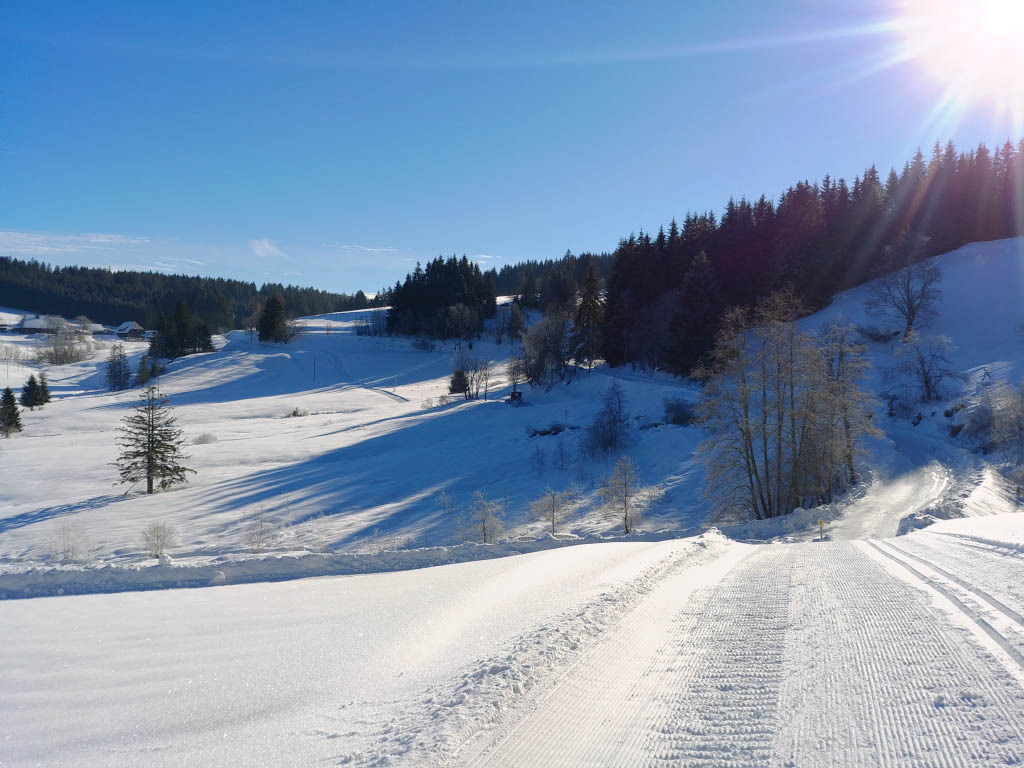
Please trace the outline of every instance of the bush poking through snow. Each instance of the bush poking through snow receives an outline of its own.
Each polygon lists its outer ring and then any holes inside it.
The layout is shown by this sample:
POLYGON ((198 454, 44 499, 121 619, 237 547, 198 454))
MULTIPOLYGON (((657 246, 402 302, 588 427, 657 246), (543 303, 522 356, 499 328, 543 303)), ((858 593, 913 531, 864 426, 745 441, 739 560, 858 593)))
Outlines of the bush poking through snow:
POLYGON ((167 550, 175 545, 175 533, 173 527, 168 524, 160 522, 153 522, 144 528, 142 534, 145 550, 150 557, 160 559, 166 555, 167 550))
POLYGON ((677 399, 666 399, 664 402, 664 410, 666 422, 679 426, 688 426, 695 420, 695 411, 694 406, 685 400, 677 399))
POLYGON ((218 439, 216 435, 211 433, 202 433, 194 438, 192 442, 195 445, 204 445, 216 443, 218 439))
POLYGON ((309 415, 308 411, 295 406, 292 410, 285 415, 286 418, 297 418, 304 417, 309 415))
POLYGON ((245 541, 250 550, 254 554, 261 554, 267 551, 271 545, 276 534, 276 529, 264 509, 260 508, 256 517, 250 524, 246 532, 245 541))
POLYGON ((57 525, 51 544, 51 558, 60 562, 73 562, 79 560, 83 554, 84 549, 79 532, 69 521, 63 520, 57 525))

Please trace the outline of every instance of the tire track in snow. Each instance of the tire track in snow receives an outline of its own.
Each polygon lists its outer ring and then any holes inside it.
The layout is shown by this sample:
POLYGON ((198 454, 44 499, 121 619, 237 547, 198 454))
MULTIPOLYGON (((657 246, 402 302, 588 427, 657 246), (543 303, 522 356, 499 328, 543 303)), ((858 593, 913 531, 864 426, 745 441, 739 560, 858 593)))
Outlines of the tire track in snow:
POLYGON ((1016 764, 1024 758, 1022 723, 1024 692, 996 659, 931 604, 927 593, 890 572, 882 563, 848 542, 791 547, 799 575, 790 602, 791 630, 786 643, 786 677, 779 704, 780 722, 772 760, 766 764, 785 767, 878 766, 926 766, 937 768, 1016 764))

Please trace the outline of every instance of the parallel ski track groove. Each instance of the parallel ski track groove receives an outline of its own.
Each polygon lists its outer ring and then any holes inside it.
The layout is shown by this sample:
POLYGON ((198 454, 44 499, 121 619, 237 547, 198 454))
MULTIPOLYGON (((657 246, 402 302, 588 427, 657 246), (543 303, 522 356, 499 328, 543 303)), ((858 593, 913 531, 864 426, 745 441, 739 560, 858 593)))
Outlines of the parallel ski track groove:
POLYGON ((781 768, 826 768, 835 765, 948 768, 1016 764, 1022 759, 1020 713, 1024 705, 1024 693, 991 656, 946 624, 915 587, 896 578, 849 541, 802 549, 801 580, 792 597, 794 627, 787 643, 787 676, 780 703, 783 718, 771 765, 781 768), (827 691, 827 706, 820 706, 822 688, 827 691), (981 699, 972 698, 972 691, 981 691, 981 699))
POLYGON ((939 581, 924 574, 916 568, 873 541, 868 541, 867 544, 886 557, 897 563, 944 596, 968 618, 981 628, 992 640, 1004 650, 1011 659, 1024 670, 1024 655, 1005 637, 973 609, 962 600, 951 590, 939 581))
POLYGON ((896 552, 921 564, 942 575, 962 588, 972 593, 995 608, 1016 623, 1024 627, 1024 616, 987 592, 974 584, 968 582, 924 557, 912 553, 886 540, 885 544, 896 552))

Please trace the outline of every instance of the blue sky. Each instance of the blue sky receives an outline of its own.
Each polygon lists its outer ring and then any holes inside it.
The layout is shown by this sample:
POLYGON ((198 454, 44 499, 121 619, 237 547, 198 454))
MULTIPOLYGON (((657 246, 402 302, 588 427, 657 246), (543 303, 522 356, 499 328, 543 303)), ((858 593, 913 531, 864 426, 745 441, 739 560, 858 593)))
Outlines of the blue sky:
POLYGON ((7 3, 0 36, 0 253, 63 263, 131 266, 313 285, 336 290, 376 289, 437 254, 464 253, 490 265, 614 247, 619 237, 641 228, 652 230, 689 210, 721 209, 729 196, 777 195, 797 179, 855 175, 874 160, 884 171, 941 138, 963 145, 1001 142, 1016 133, 1011 120, 981 103, 951 114, 935 110, 945 87, 914 61, 890 65, 905 43, 889 22, 901 12, 897 2, 737 2, 589 3, 374 2, 354 3, 7 3))

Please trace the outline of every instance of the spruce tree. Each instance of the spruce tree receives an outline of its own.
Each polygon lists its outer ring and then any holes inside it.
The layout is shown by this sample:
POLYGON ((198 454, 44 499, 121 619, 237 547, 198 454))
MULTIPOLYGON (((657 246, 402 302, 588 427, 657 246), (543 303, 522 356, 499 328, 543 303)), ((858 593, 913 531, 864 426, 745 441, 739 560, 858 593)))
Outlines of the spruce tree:
POLYGON ((52 398, 48 385, 48 382, 45 373, 41 372, 39 378, 39 395, 40 405, 44 405, 50 402, 52 398))
POLYGON ((713 349, 723 305, 715 275, 704 253, 699 252, 684 278, 679 293, 677 306, 671 322, 668 360, 669 366, 676 373, 687 375, 713 349))
POLYGON ((277 295, 268 298, 258 321, 258 332, 260 341, 282 342, 288 340, 288 327, 284 303, 277 295))
POLYGON ((135 412, 125 417, 119 430, 118 444, 122 451, 115 465, 120 473, 120 483, 135 483, 145 479, 147 484, 147 493, 152 494, 156 483, 163 490, 175 484, 187 482, 187 474, 196 472, 181 463, 187 458, 182 452, 184 437, 169 406, 167 397, 161 394, 155 385, 151 384, 141 394, 142 404, 136 407, 135 412))
POLYGON ((20 398, 20 402, 22 406, 33 410, 36 406, 40 404, 40 391, 38 381, 33 373, 22 388, 20 398))
POLYGON ((570 339, 570 345, 573 356, 577 363, 586 363, 591 370, 595 358, 599 356, 601 346, 600 330, 603 319, 603 304, 601 294, 600 279, 595 264, 591 261, 584 281, 580 303, 575 314, 574 325, 570 339))
POLYGON ((508 328, 508 333, 513 342, 519 340, 526 328, 526 321, 518 301, 514 301, 509 305, 508 328))
POLYGON ((0 397, 0 431, 8 438, 11 432, 20 432, 22 429, 20 414, 15 396, 10 387, 6 387, 0 397))
POLYGON ((449 394, 465 394, 469 389, 469 383, 465 372, 461 367, 454 371, 450 381, 449 388, 449 394))
POLYGON ((136 374, 135 383, 138 386, 145 386, 150 381, 150 370, 148 360, 148 356, 143 355, 140 359, 138 370, 136 374))
POLYGON ((108 386, 110 391, 118 391, 129 387, 131 374, 128 365, 126 353, 122 344, 116 343, 111 348, 107 365, 107 378, 108 386))

